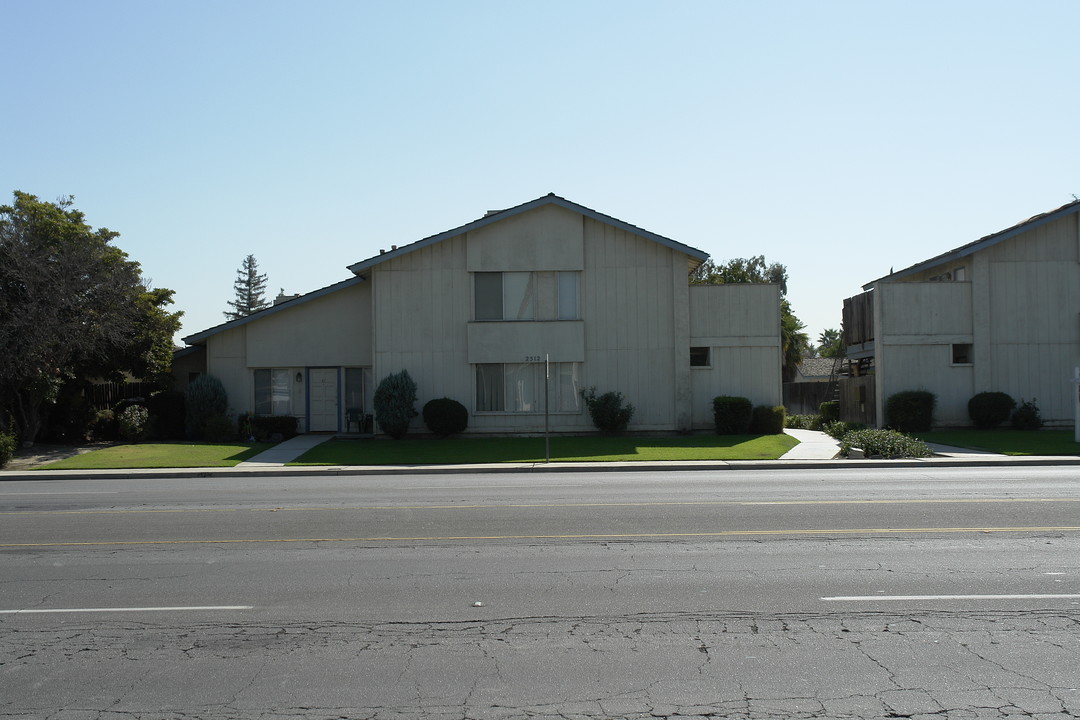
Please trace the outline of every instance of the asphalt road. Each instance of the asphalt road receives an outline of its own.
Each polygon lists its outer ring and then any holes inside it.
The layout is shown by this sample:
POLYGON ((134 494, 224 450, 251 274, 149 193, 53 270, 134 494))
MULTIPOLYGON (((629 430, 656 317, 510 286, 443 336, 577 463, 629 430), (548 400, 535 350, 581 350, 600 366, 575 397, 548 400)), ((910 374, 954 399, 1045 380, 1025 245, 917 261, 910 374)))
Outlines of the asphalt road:
POLYGON ((140 480, 50 480, 0 483, 0 718, 315 718, 720 717, 747 718, 1080 717, 1080 475, 1073 469, 1019 468, 625 474, 606 473, 140 480))

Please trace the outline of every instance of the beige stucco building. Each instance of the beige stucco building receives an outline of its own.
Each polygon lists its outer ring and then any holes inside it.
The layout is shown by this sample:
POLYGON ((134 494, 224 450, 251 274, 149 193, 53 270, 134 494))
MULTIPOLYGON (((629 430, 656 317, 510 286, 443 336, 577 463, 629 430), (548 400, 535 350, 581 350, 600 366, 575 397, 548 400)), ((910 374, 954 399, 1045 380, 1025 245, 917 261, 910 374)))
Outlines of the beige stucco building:
MULTIPOLYGON (((582 432, 594 429, 579 394, 583 388, 620 391, 636 408, 630 431, 682 431, 712 428, 712 397, 723 394, 748 396, 755 404, 778 405, 781 401, 780 295, 776 285, 690 286, 687 276, 708 257, 706 253, 550 194, 351 265, 350 279, 185 338, 189 345, 206 347, 206 371, 224 382, 233 412, 296 415, 303 430, 337 432, 357 429, 353 419, 373 413, 371 395, 379 379, 406 368, 418 386, 417 411, 430 399, 450 396, 468 407, 470 433, 534 433, 543 431, 545 419, 544 373, 550 367, 546 404, 553 432, 582 432)), ((412 427, 424 431, 419 417, 412 427)))
POLYGON ((848 355, 862 377, 844 381, 843 411, 848 419, 862 419, 881 425, 885 422, 884 402, 894 393, 906 390, 929 390, 937 396, 936 426, 968 426, 967 402, 974 394, 984 391, 1003 391, 1017 400, 1036 400, 1047 426, 1073 423, 1074 368, 1080 361, 1080 201, 1076 201, 864 285, 864 293, 844 301, 844 329, 848 355))

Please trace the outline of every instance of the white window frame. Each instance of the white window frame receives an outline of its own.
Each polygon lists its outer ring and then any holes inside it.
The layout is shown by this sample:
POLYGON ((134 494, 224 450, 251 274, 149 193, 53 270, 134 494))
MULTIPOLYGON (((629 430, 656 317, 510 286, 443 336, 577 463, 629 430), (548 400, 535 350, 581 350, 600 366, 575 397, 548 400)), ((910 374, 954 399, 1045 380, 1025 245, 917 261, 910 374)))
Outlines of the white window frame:
POLYGON ((969 367, 974 365, 974 345, 971 343, 953 343, 949 345, 950 357, 950 366, 957 367, 969 367), (956 350, 957 346, 965 346, 969 349, 967 353, 968 359, 966 362, 956 362, 956 350))
POLYGON ((580 271, 558 271, 556 275, 556 320, 580 320, 580 271))
POLYGON ((254 370, 253 376, 254 386, 254 405, 256 415, 267 416, 292 415, 291 379, 293 371, 286 368, 259 368, 254 370), (269 397, 260 400, 260 394, 263 389, 260 385, 259 379, 260 373, 269 373, 266 377, 267 383, 265 387, 269 397), (270 412, 265 412, 268 408, 270 412))
MULTIPOLYGON (((530 362, 526 363, 487 363, 474 365, 474 414, 482 415, 489 414, 544 414, 544 379, 545 363, 530 362), (486 392, 483 387, 485 382, 498 384, 486 392), (485 404, 489 409, 480 409, 485 404), (502 406, 491 409, 491 405, 502 406)), ((582 363, 552 362, 549 389, 551 406, 549 410, 550 414, 580 414, 583 404, 580 396, 582 363)))
POLYGON ((693 369, 708 369, 712 367, 712 356, 713 358, 712 348, 708 346, 690 346, 690 367, 693 369), (693 351, 696 349, 704 349, 706 362, 703 364, 693 364, 693 351))
POLYGON ((580 319, 580 271, 516 271, 494 272, 473 272, 473 322, 510 321, 547 321, 580 319), (495 296, 500 304, 494 308, 495 296))

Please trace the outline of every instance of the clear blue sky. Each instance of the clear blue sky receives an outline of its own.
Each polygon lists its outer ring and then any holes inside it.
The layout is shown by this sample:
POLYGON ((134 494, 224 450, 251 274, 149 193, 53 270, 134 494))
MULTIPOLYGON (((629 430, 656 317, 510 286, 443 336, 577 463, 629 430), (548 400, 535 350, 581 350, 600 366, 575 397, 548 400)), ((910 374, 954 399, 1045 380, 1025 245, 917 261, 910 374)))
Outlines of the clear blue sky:
POLYGON ((840 324, 842 301, 871 280, 1069 202, 1080 192, 1080 4, 1074 0, 945 1, 479 2, 204 2, 0 0, 4 78, 0 122, 0 202, 17 189, 51 200, 70 193, 91 224, 121 232, 116 244, 138 260, 154 286, 172 288, 185 315, 181 337, 220 323, 242 258, 253 253, 269 279, 269 292, 305 293, 347 278, 348 264, 550 192, 705 251, 719 261, 762 254, 790 270, 789 298, 811 337, 840 324))

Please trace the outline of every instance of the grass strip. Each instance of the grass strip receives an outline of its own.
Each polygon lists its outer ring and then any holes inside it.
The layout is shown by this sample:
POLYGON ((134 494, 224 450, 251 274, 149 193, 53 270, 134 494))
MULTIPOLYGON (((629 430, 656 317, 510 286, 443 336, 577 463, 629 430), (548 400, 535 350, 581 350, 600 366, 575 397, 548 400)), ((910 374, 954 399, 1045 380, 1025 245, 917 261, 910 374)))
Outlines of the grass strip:
POLYGON ((1012 456, 1073 456, 1080 455, 1080 443, 1074 442, 1074 433, 1070 430, 1050 430, 1028 431, 1005 429, 977 430, 972 429, 934 431, 914 434, 925 442, 937 443, 957 447, 981 450, 1012 456))
MULTIPOLYGON (((309 450, 289 465, 436 465, 543 462, 545 458, 544 437, 510 438, 457 437, 444 439, 406 438, 398 441, 379 439, 340 439, 328 441, 309 450)), ((550 441, 552 462, 589 462, 777 459, 799 442, 786 434, 758 436, 735 436, 701 435, 658 437, 616 436, 552 437, 550 441)))
POLYGON ((145 443, 143 444, 119 445, 93 451, 38 467, 34 470, 70 470, 213 467, 232 467, 273 446, 273 443, 232 443, 214 444, 192 443, 145 443))

